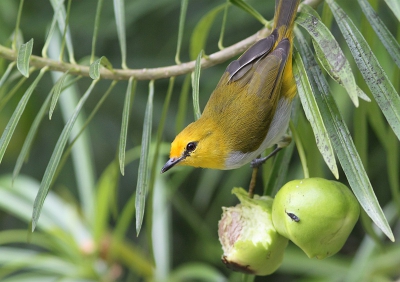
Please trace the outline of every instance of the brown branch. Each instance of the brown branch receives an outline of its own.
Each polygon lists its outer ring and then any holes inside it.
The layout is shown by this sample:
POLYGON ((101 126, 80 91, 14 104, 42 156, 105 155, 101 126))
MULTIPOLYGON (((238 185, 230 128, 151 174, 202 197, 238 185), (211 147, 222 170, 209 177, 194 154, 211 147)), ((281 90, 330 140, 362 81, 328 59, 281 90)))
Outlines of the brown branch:
MULTIPOLYGON (((147 69, 115 69, 111 71, 105 68, 101 68, 100 75, 102 79, 121 80, 127 80, 132 76, 138 80, 152 80, 171 77, 186 74, 192 72, 195 66, 195 60, 182 64, 163 67, 147 69)), ((255 34, 241 41, 222 50, 212 54, 202 59, 201 63, 203 68, 207 68, 223 62, 243 52, 256 41, 265 36, 271 31, 265 28, 255 34)), ((58 61, 51 59, 38 56, 32 55, 30 59, 30 67, 41 68, 47 66, 50 70, 64 72, 69 70, 69 74, 87 76, 89 76, 89 67, 81 65, 58 61)), ((13 61, 17 59, 16 51, 0 45, 0 57, 13 61)))

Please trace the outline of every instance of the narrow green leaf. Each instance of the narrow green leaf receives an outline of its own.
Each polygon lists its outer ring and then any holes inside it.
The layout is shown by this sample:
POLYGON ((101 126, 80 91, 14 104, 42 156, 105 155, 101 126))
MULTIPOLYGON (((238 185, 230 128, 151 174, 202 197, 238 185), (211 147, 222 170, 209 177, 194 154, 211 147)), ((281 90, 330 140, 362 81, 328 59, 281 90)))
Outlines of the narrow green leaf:
POLYGON ((56 273, 58 277, 65 277, 69 275, 77 278, 79 274, 79 266, 70 261, 64 259, 51 254, 40 252, 35 253, 33 251, 20 248, 4 247, 0 247, 1 256, 0 258, 0 262, 3 266, 6 262, 7 267, 2 267, 0 270, 0 280, 4 281, 6 277, 12 277, 11 273, 14 271, 17 273, 25 272, 29 269, 33 269, 39 273, 56 273))
MULTIPOLYGON (((3 109, 8 102, 18 91, 23 84, 27 79, 26 77, 20 75, 19 71, 18 73, 20 77, 21 76, 20 78, 12 88, 13 89, 9 90, 7 94, 3 97, 1 97, 0 102, 0 111, 3 109)), ((10 77, 9 82, 11 79, 10 77)))
POLYGON ((68 0, 67 8, 66 13, 65 19, 63 19, 64 21, 64 29, 62 29, 62 38, 60 50, 59 59, 61 61, 65 60, 64 59, 64 55, 65 45, 67 41, 67 37, 69 25, 69 19, 71 8, 71 6, 72 0, 68 0))
POLYGON ((159 174, 159 170, 157 167, 158 163, 157 162, 158 158, 159 160, 160 148, 162 144, 162 138, 165 125, 165 124, 167 120, 167 115, 169 107, 170 102, 172 95, 175 82, 175 77, 171 77, 169 81, 169 83, 167 91, 163 105, 163 109, 162 111, 160 120, 158 124, 156 143, 152 161, 151 172, 150 190, 151 190, 154 185, 156 176, 156 173, 159 174))
POLYGON ((175 59, 176 64, 181 64, 180 57, 181 48, 182 44, 182 38, 183 38, 185 22, 188 4, 188 0, 181 0, 181 6, 179 22, 178 38, 177 43, 177 48, 176 52, 175 59))
POLYGON ((224 10, 224 11, 221 28, 220 35, 218 42, 218 46, 220 50, 224 49, 223 43, 224 35, 226 27, 227 17, 229 5, 229 0, 226 0, 226 4, 224 10))
POLYGON ((388 177, 392 194, 392 199, 396 204, 398 212, 400 212, 400 183, 399 179, 400 163, 400 157, 399 143, 394 134, 390 132, 387 140, 387 144, 386 151, 387 157, 388 177))
MULTIPOLYGON (((38 222, 37 228, 39 228, 46 234, 61 239, 64 246, 53 246, 62 249, 65 254, 67 250, 69 258, 78 258, 82 256, 82 251, 79 247, 93 237, 87 227, 87 222, 82 217, 80 209, 76 205, 76 203, 72 203, 49 191, 46 200, 46 204, 43 209, 40 222, 38 222)), ((37 193, 40 185, 36 180, 21 174, 12 184, 12 179, 10 175, 6 175, 0 178, 0 204, 2 209, 28 223, 30 222, 32 211, 32 204, 37 193)), ((32 240, 37 236, 32 236, 32 240)), ((26 240, 26 232, 24 230, 26 240)))
POLYGON ((136 198, 135 202, 136 216, 136 232, 139 236, 143 220, 145 209, 145 202, 148 189, 149 179, 149 154, 151 139, 152 120, 153 112, 154 81, 152 80, 149 85, 149 94, 145 114, 143 128, 141 147, 141 153, 139 165, 137 186, 136 189, 136 198))
MULTIPOLYGON (((2 231, 0 234, 0 245, 4 245, 14 243, 26 244, 27 238, 26 230, 22 229, 7 229, 2 231)), ((61 248, 55 244, 53 244, 47 235, 43 233, 37 233, 33 238, 32 236, 30 243, 33 245, 43 248, 43 250, 47 250, 53 252, 62 251, 62 246, 61 248)), ((28 221, 30 217, 30 214, 28 214, 28 221)), ((3 189, 6 187, 0 187, 3 189)), ((11 192, 12 189, 8 190, 11 192)), ((30 209, 30 207, 27 208, 30 209)))
POLYGON ((188 100, 191 82, 191 75, 186 75, 185 79, 182 86, 180 95, 178 109, 176 117, 176 122, 175 129, 177 134, 184 128, 185 124, 186 114, 187 110, 188 100))
POLYGON ((225 4, 221 4, 214 8, 205 15, 202 18, 198 23, 192 33, 190 41, 190 59, 193 60, 197 57, 201 50, 205 50, 205 47, 211 26, 213 23, 216 17, 220 12, 224 10, 225 4))
POLYGON ((368 118, 369 124, 377 137, 380 143, 385 147, 387 146, 388 132, 388 128, 387 124, 384 119, 381 111, 376 103, 372 103, 368 105, 368 118))
POLYGON ((330 29, 332 29, 333 15, 331 11, 325 1, 324 1, 322 5, 323 5, 322 11, 321 14, 322 21, 324 22, 325 26, 326 26, 330 29))
POLYGON ((18 50, 17 61, 17 67, 23 76, 28 77, 29 77, 29 67, 30 57, 32 53, 33 43, 33 37, 31 40, 26 43, 21 45, 18 50))
POLYGON ((311 51, 302 34, 295 28, 296 37, 299 43, 300 52, 312 86, 313 92, 325 124, 338 157, 348 181, 356 197, 361 205, 374 222, 386 235, 390 240, 394 240, 393 234, 376 197, 370 182, 357 151, 352 140, 351 136, 332 96, 329 92, 329 87, 320 69, 313 56, 311 51))
POLYGON ((203 53, 202 49, 197 57, 194 71, 191 76, 192 78, 192 88, 193 92, 192 93, 193 99, 193 103, 195 119, 196 120, 200 119, 201 113, 199 102, 199 85, 200 79, 201 65, 201 61, 203 53))
POLYGON ((358 97, 362 99, 367 102, 371 102, 371 100, 357 84, 357 93, 358 97))
POLYGON ((19 121, 19 120, 23 113, 30 97, 32 93, 41 79, 43 75, 47 70, 47 66, 41 70, 36 78, 20 100, 4 131, 0 139, 0 164, 9 143, 16 127, 19 121))
POLYGON ((355 106, 358 107, 359 103, 357 93, 357 88, 353 74, 349 63, 339 45, 329 30, 318 17, 304 12, 299 12, 296 18, 296 22, 304 28, 312 36, 317 55, 318 58, 325 69, 332 78, 344 87, 355 106))
POLYGON ((47 167, 45 172, 37 195, 34 203, 32 217, 32 231, 34 231, 38 221, 43 205, 43 204, 51 185, 53 177, 55 173, 61 157, 62 153, 67 142, 73 127, 78 116, 85 102, 89 96, 98 80, 94 80, 88 89, 82 97, 77 105, 73 114, 65 125, 63 130, 58 140, 47 167))
MULTIPOLYGON (((334 74, 329 72, 329 64, 325 58, 325 56, 323 53, 323 52, 320 47, 316 44, 315 45, 315 41, 313 39, 313 44, 316 56, 319 61, 324 68, 328 73, 338 84, 344 87, 344 86, 340 78, 334 76, 334 74)), ((371 100, 363 91, 357 84, 356 86, 356 92, 355 92, 357 96, 365 101, 370 102, 371 102, 371 100)), ((352 75, 354 79, 353 73, 351 73, 351 77, 352 75)), ((354 94, 355 93, 351 94, 354 95, 354 94)))
POLYGON ((106 92, 104 93, 102 97, 98 102, 90 114, 86 119, 84 123, 79 131, 74 137, 74 139, 70 141, 69 145, 63 154, 63 155, 57 168, 57 170, 53 178, 53 182, 57 178, 58 174, 62 169, 65 163, 69 156, 72 151, 74 144, 78 141, 80 136, 82 135, 89 124, 104 102, 109 95, 112 91, 117 82, 115 79, 110 85, 106 92))
MULTIPOLYGON (((22 30, 18 29, 19 30, 14 30, 14 32, 9 36, 14 38, 12 45, 12 49, 14 50, 18 50, 19 46, 21 46, 25 41, 24 36, 22 30), (14 43, 15 40, 15 45, 14 43)), ((22 0, 21 2, 23 2, 22 0)))
POLYGON ((322 281, 332 280, 339 281, 358 281, 356 280, 348 280, 344 279, 352 259, 340 254, 333 256, 329 260, 310 259, 304 256, 304 252, 297 248, 289 246, 289 247, 285 249, 285 255, 282 264, 279 269, 280 272, 289 273, 294 276, 298 276, 307 277, 306 280, 316 282, 317 280, 322 281))
POLYGON ((368 119, 369 123, 377 137, 379 141, 385 149, 387 157, 387 169, 390 186, 392 193, 392 197, 393 201, 397 204, 397 208, 400 209, 400 185, 398 175, 400 164, 399 143, 393 132, 388 131, 388 128, 378 106, 374 103, 368 104, 368 119))
POLYGON ((56 8, 54 8, 54 13, 52 21, 48 34, 47 33, 45 44, 43 45, 42 52, 42 57, 47 58, 47 52, 48 48, 53 36, 59 15, 60 12, 63 7, 63 4, 64 0, 60 1, 59 0, 58 7, 56 8))
MULTIPOLYGON (((154 275, 155 280, 163 280, 170 272, 170 266, 172 263, 171 248, 172 234, 172 230, 171 226, 173 222, 172 217, 172 213, 170 207, 171 202, 170 199, 170 191, 167 185, 167 178, 160 176, 159 168, 152 171, 152 175, 154 175, 154 179, 150 195, 153 199, 148 203, 151 205, 150 212, 147 213, 146 218, 146 223, 150 225, 151 223, 151 228, 147 229, 150 234, 148 241, 152 246, 153 259, 152 260, 157 267, 157 274, 154 275), (164 234, 164 236, 159 236, 159 234, 164 234), (156 175, 158 176, 155 181, 156 175)), ((162 166, 161 158, 157 158, 158 167, 162 166)))
POLYGON ((22 10, 24 6, 24 0, 20 0, 19 3, 17 18, 15 25, 13 37, 13 42, 12 40, 11 46, 13 50, 16 50, 20 44, 18 42, 19 37, 21 37, 21 31, 19 28, 21 21, 22 10))
MULTIPOLYGON (((76 172, 71 176, 74 178, 79 199, 82 216, 87 222, 93 222, 95 211, 94 207, 95 199, 95 182, 96 182, 94 158, 92 154, 90 137, 87 131, 85 131, 76 142, 72 149, 70 163, 76 172)), ((65 88, 64 93, 60 98, 60 103, 59 107, 63 117, 64 123, 67 124, 71 116, 73 116, 78 105, 84 94, 79 92, 77 85, 73 85, 72 87, 65 88)), ((82 127, 86 119, 86 115, 79 114, 69 135, 68 142, 72 139, 72 136, 77 136, 80 127, 82 127)), ((53 73, 53 84, 57 81, 61 75, 60 73, 53 73)), ((54 182, 54 175, 50 187, 51 187, 54 182)), ((53 53, 54 50, 52 44, 51 49, 53 53)), ((58 171, 59 164, 57 164, 57 169, 58 171)), ((69 84, 72 79, 67 83, 69 84)))
POLYGON ((310 14, 312 16, 313 16, 318 19, 321 20, 321 18, 317 11, 309 5, 304 3, 300 3, 299 7, 300 11, 300 12, 310 14))
MULTIPOLYGON (((317 57, 321 64, 331 77, 338 83, 344 87, 342 81, 338 75, 332 72, 331 65, 326 57, 324 52, 319 45, 313 40, 314 47, 317 57)), ((339 44, 337 43, 335 39, 330 32, 330 28, 324 25, 323 29, 325 29, 323 34, 329 36, 329 40, 333 40, 335 41, 334 45, 341 50, 337 51, 339 52, 343 60, 344 57, 346 67, 344 69, 340 74, 345 75, 349 75, 353 78, 347 79, 350 83, 354 78, 353 71, 352 73, 348 60, 344 56, 343 52, 340 48, 339 44), (346 69, 351 72, 345 72, 346 69)), ((301 11, 311 15, 321 20, 318 13, 312 8, 309 5, 301 4, 300 3, 301 11)), ((356 92, 358 97, 368 102, 372 101, 356 84, 356 92)), ((327 5, 324 4, 323 12, 327 18, 327 22, 331 23, 332 19, 332 14, 327 5)), ((348 87, 352 88, 351 83, 348 87)), ((328 57, 332 56, 328 53, 328 57)))
POLYGON ((127 69, 126 60, 126 43, 125 22, 125 9, 124 0, 113 0, 114 6, 114 11, 117 29, 117 31, 121 52, 121 60, 122 60, 121 64, 123 69, 127 69))
POLYGON ((45 114, 51 99, 52 94, 51 90, 46 99, 42 105, 33 122, 25 139, 25 140, 18 157, 13 171, 13 181, 17 178, 24 161, 26 160, 28 155, 29 155, 29 151, 33 142, 33 140, 38 130, 40 124, 45 114))
MULTIPOLYGON (((2 282, 47 282, 54 281, 60 278, 58 277, 60 276, 53 274, 54 275, 46 274, 39 274, 31 272, 26 272, 22 271, 17 274, 12 274, 14 275, 2 279, 2 282)), ((75 281, 78 282, 84 282, 82 281, 75 281)))
POLYGON ((90 65, 89 74, 90 77, 95 80, 100 78, 100 69, 102 66, 110 70, 110 71, 114 71, 113 70, 112 64, 109 61, 105 56, 102 56, 102 57, 96 60, 90 65))
POLYGON ((322 118, 316 101, 305 69, 299 53, 295 52, 294 54, 293 71, 297 86, 299 96, 306 116, 313 130, 317 146, 325 162, 337 180, 339 178, 339 174, 333 150, 328 133, 322 118))
MULTIPOLYGON (((85 215, 85 220, 93 221, 95 216, 95 199, 93 175, 93 170, 92 163, 88 160, 92 158, 88 154, 87 143, 85 134, 85 130, 101 106, 112 91, 117 82, 115 79, 105 92, 83 124, 79 120, 79 116, 74 127, 82 126, 77 133, 72 130, 70 134, 74 134, 74 138, 70 141, 68 146, 63 153, 53 177, 52 183, 54 183, 72 152, 72 160, 74 161, 78 171, 76 173, 78 190, 81 201, 82 210, 85 215)), ((69 89, 67 100, 72 98, 74 107, 76 106, 75 98, 77 94, 73 89, 69 89)), ((67 113, 71 113, 75 108, 71 108, 67 113)), ((67 103, 62 103, 62 107, 65 107, 67 103)), ((41 219, 42 221, 43 214, 42 212, 41 219)))
MULTIPOLYGON (((113 231, 113 236, 114 240, 118 241, 123 239, 128 230, 132 223, 132 220, 135 215, 135 210, 136 194, 131 194, 124 207, 117 220, 116 226, 113 231)), ((140 152, 137 154, 140 155, 140 152)))
POLYGON ((262 15, 247 3, 242 0, 229 0, 232 4, 238 7, 251 15, 258 20, 261 24, 266 25, 269 23, 262 15))
MULTIPOLYGON (((358 152, 363 163, 364 167, 368 168, 368 144, 369 140, 368 127, 367 105, 361 104, 359 108, 354 111, 353 118, 353 139, 358 152)), ((380 115, 380 110, 378 110, 380 115)))
MULTIPOLYGON (((171 77, 169 83, 162 110, 160 119, 158 123, 156 138, 155 142, 152 142, 152 147, 150 151, 152 157, 151 162, 149 159, 149 167, 148 204, 151 208, 147 212, 145 220, 148 226, 152 226, 147 231, 147 242, 152 246, 159 250, 154 250, 153 259, 157 266, 164 270, 170 259, 164 257, 168 252, 164 252, 168 248, 169 237, 168 235, 162 238, 158 238, 154 237, 154 234, 158 234, 165 233, 165 231, 168 227, 169 216, 165 206, 170 191, 166 192, 165 188, 166 184, 162 183, 160 187, 160 183, 163 179, 160 180, 160 169, 162 165, 160 155, 160 150, 163 157, 169 148, 166 151, 166 144, 162 142, 164 127, 167 120, 167 116, 170 102, 172 95, 175 82, 175 77, 171 77), (155 246, 160 245, 161 244, 166 246, 159 248, 155 246)), ((157 277, 165 277, 166 272, 162 270, 158 273, 157 277)))
MULTIPOLYGON (((154 192, 154 189, 156 189, 157 182, 157 178, 160 174, 160 152, 161 150, 164 156, 165 150, 161 149, 163 144, 165 148, 165 143, 162 143, 163 132, 167 118, 168 111, 170 102, 172 95, 175 82, 175 77, 170 77, 169 83, 162 110, 160 119, 158 125, 157 131, 156 140, 153 144, 155 143, 155 147, 152 160, 151 161, 149 181, 150 205, 154 206, 155 195, 159 192, 154 192)), ((154 215, 151 208, 151 212, 146 215, 147 219, 146 223, 147 222, 153 222, 154 215)), ((155 238, 150 238, 148 242, 154 245, 153 239, 155 238)))
MULTIPOLYGON (((112 232, 113 232, 113 236, 112 236, 115 241, 119 241, 123 239, 132 222, 132 220, 135 215, 135 206, 136 196, 133 192, 126 203, 117 219, 116 225, 112 232)), ((132 162, 140 158, 141 150, 141 146, 136 146, 126 152, 126 163, 132 162)))
POLYGON ((362 226, 366 234, 374 241, 376 245, 382 247, 383 245, 383 241, 382 243, 381 239, 378 234, 376 226, 373 223, 370 217, 366 214, 364 210, 361 210, 360 216, 359 220, 360 219, 362 226))
MULTIPOLYGON (((320 152, 316 145, 315 135, 310 123, 307 118, 305 114, 299 114, 298 117, 298 126, 296 127, 299 132, 301 136, 301 140, 305 149, 307 153, 307 162, 311 173, 311 177, 315 176, 319 176, 326 175, 326 171, 327 165, 323 162, 325 162, 320 152)), ((335 159, 336 163, 339 162, 335 159)), ((304 113, 304 109, 303 112, 304 113)))
POLYGON ((264 195, 268 195, 274 197, 278 191, 284 184, 287 178, 287 174, 289 166, 290 161, 293 154, 293 151, 295 147, 295 143, 291 141, 291 144, 277 154, 274 158, 272 169, 267 185, 264 188, 264 195))
POLYGON ((112 196, 115 192, 118 186, 119 175, 118 170, 118 164, 116 161, 112 161, 103 172, 100 177, 96 188, 97 194, 95 207, 97 212, 95 214, 95 218, 93 227, 94 229, 94 238, 97 246, 100 242, 100 241, 106 232, 106 228, 108 227, 108 223, 110 212, 110 208, 112 196))
POLYGON ((365 81, 392 129, 400 140, 400 97, 377 60, 374 54, 361 34, 351 20, 337 4, 332 0, 327 1, 332 11, 340 29, 347 43, 357 65, 365 81))
POLYGON ((6 83, 7 79, 15 65, 15 62, 11 62, 7 67, 7 68, 0 80, 0 89, 4 83, 5 81, 6 83))
POLYGON ((53 113, 63 88, 64 82, 68 74, 69 70, 67 72, 63 73, 63 75, 58 79, 56 83, 53 87, 51 91, 52 91, 52 98, 49 113, 49 118, 51 121, 52 115, 53 113))
MULTIPOLYGON (((364 14, 382 43, 398 67, 400 68, 400 45, 395 38, 390 32, 386 26, 376 13, 371 6, 368 1, 364 0, 357 0, 362 9, 364 14)), ((399 7, 400 10, 400 4, 399 7)))
POLYGON ((133 76, 129 80, 127 89, 125 97, 124 106, 122 116, 121 130, 120 134, 119 143, 119 163, 121 174, 124 175, 125 159, 125 155, 127 136, 128 128, 130 113, 131 106, 133 102, 135 92, 136 84, 136 79, 135 81, 133 76))
POLYGON ((299 136, 298 132, 292 121, 289 122, 289 126, 291 133, 292 139, 291 141, 295 143, 300 160, 303 172, 304 179, 305 178, 310 178, 309 171, 306 155, 304 149, 303 143, 299 136))
POLYGON ((397 0, 385 0, 386 3, 392 11, 397 18, 399 22, 400 20, 400 2, 397 0))
POLYGON ((175 82, 175 77, 171 77, 169 83, 166 95, 164 101, 160 119, 158 123, 156 138, 155 142, 152 142, 152 147, 150 153, 152 156, 149 174, 150 172, 148 205, 151 207, 147 213, 145 220, 147 225, 152 227, 147 229, 147 241, 153 248, 153 260, 155 263, 161 270, 156 277, 165 277, 166 275, 170 260, 167 256, 169 247, 169 236, 167 235, 162 238, 158 238, 156 234, 165 234, 169 229, 170 214, 166 209, 168 205, 170 192, 165 189, 167 186, 163 178, 160 178, 160 169, 164 161, 162 157, 166 155, 169 149, 169 145, 162 142, 163 133, 170 102, 172 95, 175 82), (164 246, 164 247, 159 248, 160 244, 164 246))
POLYGON ((95 53, 96 43, 98 32, 100 24, 100 20, 101 12, 103 5, 103 0, 98 0, 97 3, 95 19, 94 24, 94 29, 92 39, 92 45, 91 54, 90 63, 93 63, 95 57, 95 53))
MULTIPOLYGON (((20 176, 13 184, 11 178, 7 175, 3 175, 0 178, 0 209, 4 212, 13 216, 25 222, 29 222, 29 220, 32 204, 32 199, 29 199, 29 195, 33 188, 38 188, 33 185, 29 184, 34 184, 38 185, 38 183, 26 177, 20 176), (18 190, 22 190, 26 194, 20 194, 18 190), (21 183, 25 184, 25 186, 20 186, 21 183), (29 181, 25 181, 28 179, 29 181)), ((56 227, 50 219, 46 217, 44 217, 39 226, 45 230, 54 229, 56 227)))
POLYGON ((65 1, 63 0, 50 0, 51 6, 52 4, 53 9, 57 16, 57 20, 59 28, 60 31, 64 31, 64 33, 63 40, 64 40, 67 47, 69 60, 71 63, 76 64, 76 62, 74 56, 74 52, 71 33, 69 28, 66 23, 67 13, 65 7, 61 4, 65 1))

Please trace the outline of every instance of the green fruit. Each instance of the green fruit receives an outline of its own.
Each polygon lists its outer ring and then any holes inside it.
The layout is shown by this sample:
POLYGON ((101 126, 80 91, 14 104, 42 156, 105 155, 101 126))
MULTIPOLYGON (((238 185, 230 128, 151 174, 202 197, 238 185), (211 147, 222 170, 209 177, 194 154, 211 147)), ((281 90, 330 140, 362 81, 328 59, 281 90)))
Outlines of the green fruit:
POLYGON ((320 178, 309 178, 307 179, 290 181, 282 187, 277 194, 273 202, 272 215, 273 223, 277 231, 282 235, 289 239, 302 249, 310 258, 315 257, 322 259, 330 256, 338 252, 344 244, 358 219, 360 212, 360 205, 348 187, 341 183, 320 178))
POLYGON ((219 223, 218 234, 224 253, 221 260, 232 270, 259 275, 267 275, 273 273, 281 264, 283 259, 284 251, 288 243, 288 239, 278 234, 273 226, 271 212, 273 199, 271 197, 254 195, 254 198, 249 198, 248 193, 242 188, 234 188, 232 191, 239 199, 241 203, 233 207, 224 207, 222 217, 219 223))

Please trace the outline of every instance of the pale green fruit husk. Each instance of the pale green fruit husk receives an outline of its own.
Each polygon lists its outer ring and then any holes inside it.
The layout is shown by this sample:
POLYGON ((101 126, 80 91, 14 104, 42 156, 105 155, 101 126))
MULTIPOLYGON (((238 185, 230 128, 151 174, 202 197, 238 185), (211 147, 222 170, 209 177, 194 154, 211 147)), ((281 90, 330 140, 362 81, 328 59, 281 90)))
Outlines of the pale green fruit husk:
POLYGON ((273 273, 281 264, 283 259, 284 251, 288 243, 287 239, 277 233, 273 225, 271 213, 272 209, 272 198, 266 196, 260 197, 255 194, 254 198, 249 198, 247 192, 241 188, 234 188, 232 191, 239 199, 241 203, 234 207, 223 208, 223 213, 222 218, 219 223, 219 228, 218 232, 224 253, 222 260, 228 267, 234 270, 257 275, 267 275, 273 273))

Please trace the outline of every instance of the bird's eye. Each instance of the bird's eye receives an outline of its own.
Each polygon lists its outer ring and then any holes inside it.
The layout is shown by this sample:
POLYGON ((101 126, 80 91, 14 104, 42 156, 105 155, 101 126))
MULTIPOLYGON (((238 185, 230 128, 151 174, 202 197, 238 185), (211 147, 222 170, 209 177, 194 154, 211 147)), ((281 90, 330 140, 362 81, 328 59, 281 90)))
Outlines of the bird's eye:
POLYGON ((195 142, 191 142, 187 144, 186 149, 187 152, 191 152, 195 150, 197 146, 197 143, 195 142))

